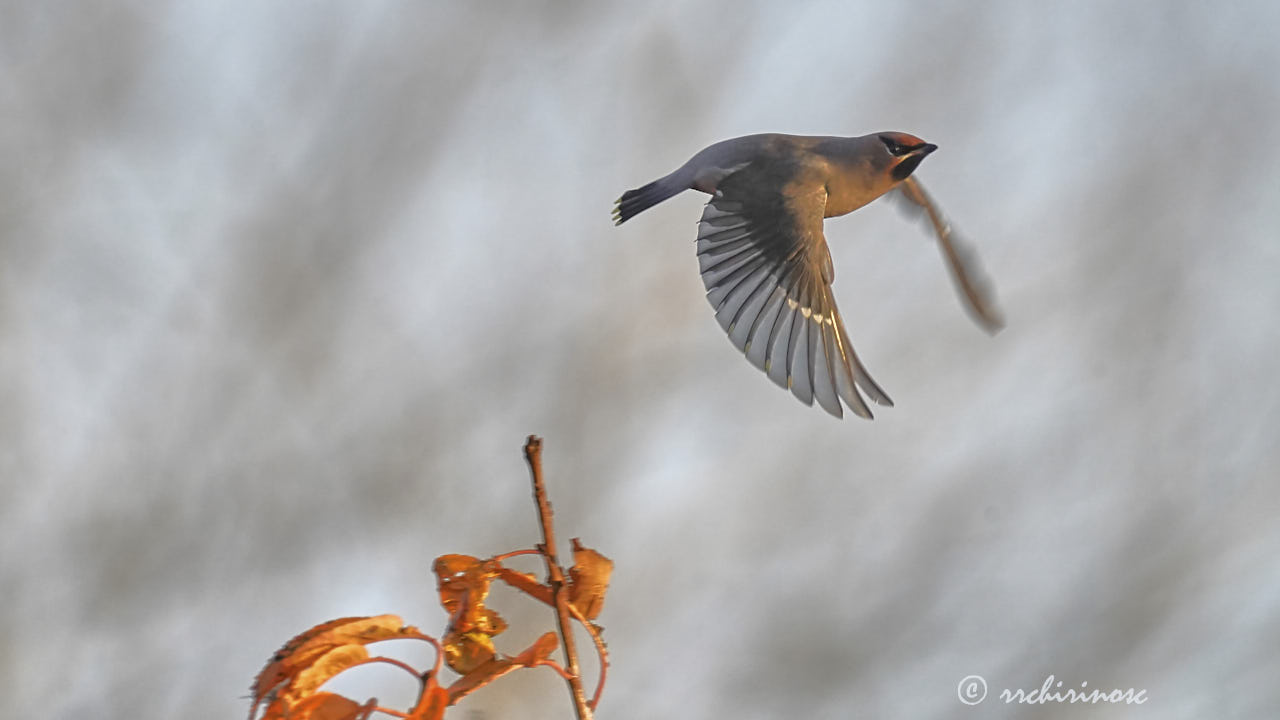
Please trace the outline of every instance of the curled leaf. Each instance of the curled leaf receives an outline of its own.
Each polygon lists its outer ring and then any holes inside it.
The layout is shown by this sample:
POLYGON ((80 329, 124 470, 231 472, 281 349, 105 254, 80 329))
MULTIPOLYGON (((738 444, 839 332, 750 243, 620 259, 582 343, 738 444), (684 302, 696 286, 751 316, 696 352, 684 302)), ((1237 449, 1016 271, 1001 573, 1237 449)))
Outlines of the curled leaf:
POLYGON ((346 617, 316 625, 292 638, 279 649, 255 679, 250 689, 256 699, 263 697, 274 688, 294 675, 306 660, 297 658, 297 650, 307 642, 331 629, 353 621, 362 620, 366 618, 346 617))
POLYGON ((472 556, 454 554, 438 556, 433 565, 433 570, 437 576, 440 601, 446 611, 452 616, 461 604, 465 603, 476 593, 480 593, 481 601, 487 593, 490 573, 484 562, 472 556))
MULTIPOLYGON (((293 705, 285 716, 290 720, 364 720, 370 717, 377 702, 372 699, 365 704, 361 704, 343 696, 326 692, 313 695, 293 705)), ((261 720, 271 720, 267 715, 261 720)))
POLYGON ((603 605, 614 563, 609 558, 590 548, 584 546, 575 537, 572 542, 575 564, 570 570, 570 601, 587 619, 595 619, 603 609, 603 605))
POLYGON ((526 650, 512 658, 512 662, 521 665, 530 667, 548 659, 557 648, 559 644, 559 638, 555 632, 547 632, 542 635, 526 650))
POLYGON ((501 566, 498 570, 498 577, 511 586, 549 605, 555 604, 551 588, 538 582, 533 574, 520 572, 501 566))
POLYGON ((559 645, 559 638, 555 632, 547 632, 537 639, 531 646, 521 653, 511 658, 494 658, 477 666, 447 688, 452 703, 456 703, 461 698, 473 691, 508 673, 523 667, 533 667, 546 661, 559 645))
POLYGON ((450 693, 434 682, 430 682, 424 689, 418 703, 408 716, 406 720, 442 720, 446 709, 451 703, 450 693))
POLYGON ((434 569, 438 579, 438 590, 442 606, 450 615, 450 621, 442 643, 446 662, 452 670, 465 675, 497 656, 491 637, 504 631, 508 626, 498 613, 484 606, 491 583, 498 574, 499 564, 463 555, 445 555, 436 559, 434 569))
POLYGON ((363 645, 351 644, 335 648, 324 654, 312 664, 298 674, 290 688, 290 694, 300 698, 311 695, 322 685, 334 676, 367 659, 370 655, 363 645))
POLYGON ((252 683, 253 700, 250 717, 262 702, 269 701, 275 707, 281 699, 283 711, 293 707, 310 695, 329 678, 368 656, 362 645, 417 632, 414 628, 405 627, 401 618, 395 614, 371 617, 351 617, 338 619, 317 625, 291 639, 272 658, 252 683))
POLYGON ((451 631, 446 633, 442 642, 446 664, 457 673, 465 675, 496 657, 497 652, 491 637, 484 633, 476 631, 461 633, 451 631))

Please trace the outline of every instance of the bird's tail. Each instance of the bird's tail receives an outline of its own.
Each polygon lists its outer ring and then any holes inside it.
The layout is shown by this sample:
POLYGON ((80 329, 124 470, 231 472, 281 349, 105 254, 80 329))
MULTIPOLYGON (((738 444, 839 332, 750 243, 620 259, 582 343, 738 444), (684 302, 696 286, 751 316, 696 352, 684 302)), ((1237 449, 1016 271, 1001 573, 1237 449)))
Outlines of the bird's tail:
POLYGON ((669 178, 663 178, 636 189, 626 191, 616 202, 613 212, 614 225, 619 225, 641 212, 679 193, 683 188, 669 182, 669 178))

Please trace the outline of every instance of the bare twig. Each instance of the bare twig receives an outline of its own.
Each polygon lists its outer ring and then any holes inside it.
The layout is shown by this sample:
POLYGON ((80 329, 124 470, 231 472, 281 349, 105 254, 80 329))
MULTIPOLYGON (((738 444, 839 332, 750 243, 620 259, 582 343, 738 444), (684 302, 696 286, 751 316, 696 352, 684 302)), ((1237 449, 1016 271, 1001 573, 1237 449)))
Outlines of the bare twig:
POLYGON ((570 604, 569 609, 574 617, 580 622, 589 634, 595 644, 599 658, 600 668, 599 677, 595 691, 589 705, 593 711, 597 708, 606 680, 609 663, 607 649, 600 632, 600 628, 588 619, 574 606, 570 604))
POLYGON ((547 497, 542 475, 541 456, 542 442, 540 438, 530 435, 524 447, 524 453, 531 472, 534 489, 534 496, 538 509, 543 538, 543 542, 539 547, 545 559, 548 571, 548 584, 553 590, 559 632, 562 642, 568 674, 568 681, 578 720, 592 720, 593 711, 587 700, 582 686, 580 669, 573 636, 573 627, 570 615, 567 585, 564 572, 557 559, 551 506, 547 497))

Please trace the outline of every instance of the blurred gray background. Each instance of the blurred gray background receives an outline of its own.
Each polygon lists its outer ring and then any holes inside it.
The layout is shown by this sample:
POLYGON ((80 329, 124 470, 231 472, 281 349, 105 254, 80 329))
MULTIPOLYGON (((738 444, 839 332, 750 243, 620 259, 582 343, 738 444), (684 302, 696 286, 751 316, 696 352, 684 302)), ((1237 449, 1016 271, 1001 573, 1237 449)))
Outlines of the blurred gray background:
MULTIPOLYGON (((18 718, 241 717, 249 680, 285 639, 326 618, 392 612, 432 633, 444 629, 429 565, 442 552, 487 555, 533 544, 538 532, 520 447, 528 433, 541 434, 561 538, 580 536, 618 564, 602 620, 614 659, 601 717, 1274 718, 1280 706, 1280 383, 1280 7, 1274 3, 474 3, 18 2, 0 10, 0 716, 18 718), (757 131, 854 135, 892 128, 940 144, 917 175, 982 254, 1010 323, 990 339, 962 313, 930 236, 884 203, 827 223, 848 330, 866 365, 898 404, 871 421, 833 419, 776 388, 728 343, 705 300, 692 244, 703 198, 689 192, 614 229, 610 203, 716 140, 757 131), (1069 687, 1146 689, 1143 706, 1005 706, 1000 689, 1039 689, 1050 674, 1069 687), (976 673, 991 694, 975 708, 959 703, 956 684, 976 673)), ((468 699, 454 712, 467 718, 571 717, 563 682, 546 670, 519 673, 468 699)), ((552 624, 549 612, 502 592, 493 600, 518 625, 498 643, 513 652, 552 624)), ((337 688, 405 704, 415 687, 392 670, 355 675, 337 688)))

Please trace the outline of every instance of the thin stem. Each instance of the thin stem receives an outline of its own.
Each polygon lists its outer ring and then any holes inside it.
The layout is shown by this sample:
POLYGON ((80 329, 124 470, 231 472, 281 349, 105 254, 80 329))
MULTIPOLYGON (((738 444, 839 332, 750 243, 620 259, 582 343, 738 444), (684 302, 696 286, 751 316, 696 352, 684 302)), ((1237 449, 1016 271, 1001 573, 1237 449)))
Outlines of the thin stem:
POLYGON ((531 664, 529 667, 548 667, 554 671, 567 681, 572 677, 568 671, 563 668, 557 663, 551 660, 540 660, 531 664))
POLYGON ((375 656, 360 661, 350 667, 355 667, 361 665, 375 663, 382 663, 389 664, 404 670, 416 678, 421 678, 421 674, 417 669, 398 659, 385 656, 375 656))
POLYGON ((581 682, 581 675, 573 635, 573 628, 569 610, 568 589, 563 570, 557 559, 551 506, 546 493, 542 475, 541 453, 542 439, 530 435, 524 447, 524 454, 531 471, 535 499, 538 509, 543 538, 540 548, 548 568, 548 585, 552 588, 559 631, 566 660, 567 677, 578 720, 591 720, 593 715, 592 709, 587 700, 581 682))
POLYGON ((574 617, 580 622, 589 634, 595 644, 599 659, 600 666, 598 682, 589 705, 593 711, 597 708, 606 680, 609 663, 607 649, 597 626, 586 618, 576 607, 570 604, 569 609, 574 617))
POLYGON ((513 557, 525 555, 541 555, 539 550, 531 548, 513 551, 494 556, 494 557, 490 559, 500 562, 513 557))
POLYGON ((444 652, 443 647, 437 639, 429 635, 422 633, 414 628, 408 628, 399 635, 399 639, 416 639, 425 641, 431 644, 434 648, 436 652, 436 658, 434 662, 433 668, 427 675, 438 677, 441 671, 444 652))

